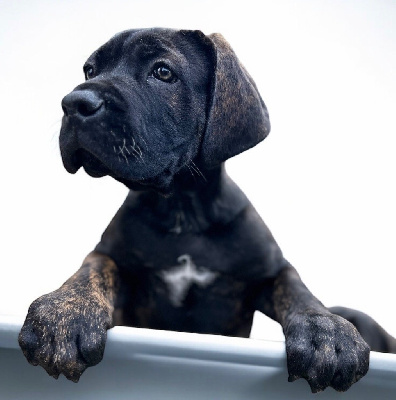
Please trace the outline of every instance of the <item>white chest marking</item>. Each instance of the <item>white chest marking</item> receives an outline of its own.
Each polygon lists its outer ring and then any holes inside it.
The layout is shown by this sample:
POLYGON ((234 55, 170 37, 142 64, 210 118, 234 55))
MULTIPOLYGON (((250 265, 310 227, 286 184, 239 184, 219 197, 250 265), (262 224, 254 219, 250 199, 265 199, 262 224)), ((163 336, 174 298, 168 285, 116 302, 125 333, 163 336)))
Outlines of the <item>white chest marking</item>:
POLYGON ((186 254, 178 257, 177 262, 182 265, 172 267, 170 270, 160 272, 160 276, 168 286, 170 300, 174 306, 178 307, 182 306, 184 300, 191 286, 195 284, 201 287, 205 287, 212 283, 216 278, 217 274, 205 268, 201 267, 198 269, 190 256, 186 254))

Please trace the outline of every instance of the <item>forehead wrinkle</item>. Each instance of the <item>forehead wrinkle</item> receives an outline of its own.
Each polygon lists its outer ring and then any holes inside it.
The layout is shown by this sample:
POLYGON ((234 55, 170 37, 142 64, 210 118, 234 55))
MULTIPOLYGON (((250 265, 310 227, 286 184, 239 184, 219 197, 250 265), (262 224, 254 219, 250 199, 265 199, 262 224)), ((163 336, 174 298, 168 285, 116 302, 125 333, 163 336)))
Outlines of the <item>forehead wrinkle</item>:
POLYGON ((110 61, 114 61, 116 57, 115 58, 116 52, 116 48, 113 46, 109 46, 107 42, 99 48, 93 53, 91 55, 86 62, 87 63, 93 63, 97 65, 99 64, 100 65, 103 60, 106 64, 110 61))
POLYGON ((182 53, 169 41, 162 37, 154 36, 149 36, 133 37, 130 39, 125 41, 123 48, 123 52, 129 52, 134 58, 143 59, 143 60, 155 57, 168 55, 174 58, 179 59, 183 57, 182 53))

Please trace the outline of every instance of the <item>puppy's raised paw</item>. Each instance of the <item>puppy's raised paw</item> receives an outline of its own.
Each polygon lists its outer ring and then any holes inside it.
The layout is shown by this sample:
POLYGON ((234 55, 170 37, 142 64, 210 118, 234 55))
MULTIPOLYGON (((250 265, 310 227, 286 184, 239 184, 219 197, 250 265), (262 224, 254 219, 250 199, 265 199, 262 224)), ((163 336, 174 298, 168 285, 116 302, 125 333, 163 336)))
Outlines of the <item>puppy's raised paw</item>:
POLYGON ((24 354, 31 364, 42 366, 50 376, 56 378, 63 373, 67 379, 77 382, 87 367, 97 364, 103 357, 107 333, 107 329, 111 327, 111 308, 100 294, 95 295, 76 290, 64 290, 62 288, 33 301, 18 339, 24 354))
POLYGON ((369 355, 370 349, 353 325, 341 317, 331 314, 308 313, 295 315, 290 321, 285 330, 287 358, 289 377, 289 381, 293 381, 299 378, 307 379, 313 393, 319 392, 330 386, 339 391, 345 391, 367 373, 369 365, 369 355))

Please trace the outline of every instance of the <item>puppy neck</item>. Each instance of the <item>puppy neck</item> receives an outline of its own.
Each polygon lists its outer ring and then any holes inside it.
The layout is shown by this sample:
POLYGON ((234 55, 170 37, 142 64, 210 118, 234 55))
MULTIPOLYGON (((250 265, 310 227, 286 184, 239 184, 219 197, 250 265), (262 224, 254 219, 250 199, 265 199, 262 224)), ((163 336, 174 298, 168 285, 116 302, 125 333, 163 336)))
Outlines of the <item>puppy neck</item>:
POLYGON ((214 169, 201 171, 201 178, 189 176, 190 172, 184 172, 175 177, 174 189, 170 195, 164 196, 155 192, 148 192, 143 194, 145 201, 150 203, 155 221, 168 232, 176 235, 189 232, 202 232, 229 223, 235 219, 237 215, 245 209, 249 203, 248 199, 227 174, 223 163, 214 169))

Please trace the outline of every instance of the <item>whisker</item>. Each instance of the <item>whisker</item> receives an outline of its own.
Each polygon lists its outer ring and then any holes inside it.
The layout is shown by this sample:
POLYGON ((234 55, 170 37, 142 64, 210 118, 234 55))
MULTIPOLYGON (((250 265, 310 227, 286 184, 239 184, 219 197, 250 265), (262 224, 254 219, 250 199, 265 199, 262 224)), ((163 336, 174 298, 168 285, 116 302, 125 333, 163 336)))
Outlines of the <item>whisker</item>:
POLYGON ((192 160, 191 163, 190 161, 191 165, 191 166, 193 169, 198 175, 199 176, 206 182, 207 182, 207 179, 206 178, 195 163, 192 160))
POLYGON ((142 152, 140 148, 137 144, 132 135, 131 138, 131 139, 133 143, 133 146, 130 145, 130 147, 137 158, 139 158, 143 161, 144 161, 142 156, 142 152))
POLYGON ((124 153, 124 149, 128 151, 129 154, 129 152, 126 147, 126 141, 127 140, 123 139, 123 146, 118 146, 120 151, 119 154, 121 154, 124 158, 128 165, 129 165, 129 161, 127 157, 124 153))
POLYGON ((131 148, 132 152, 133 155, 138 159, 142 159, 142 155, 141 152, 139 153, 136 148, 137 147, 134 147, 130 145, 129 147, 131 148))
POLYGON ((129 164, 129 160, 128 159, 123 152, 124 151, 120 151, 119 155, 120 154, 121 154, 127 163, 128 164, 129 164))
POLYGON ((187 165, 187 169, 188 167, 189 171, 194 179, 195 183, 196 182, 196 178, 194 174, 194 171, 188 163, 187 165))
POLYGON ((133 144, 133 146, 130 146, 132 150, 137 156, 137 157, 142 158, 142 153, 139 147, 136 143, 135 139, 132 137, 131 137, 133 144))
POLYGON ((60 124, 62 121, 62 117, 59 119, 58 119, 51 124, 50 127, 51 128, 53 128, 56 124, 60 124))
POLYGON ((49 128, 50 128, 52 132, 50 141, 53 142, 57 141, 59 137, 59 132, 61 127, 61 123, 62 119, 59 119, 50 125, 49 128), (57 129, 52 131, 52 129, 57 125, 58 125, 57 129))
POLYGON ((145 145, 147 151, 148 148, 147 143, 144 138, 140 135, 140 138, 145 145))
POLYGON ((142 152, 141 148, 137 145, 136 144, 136 149, 138 152, 140 156, 141 158, 142 156, 142 152))

